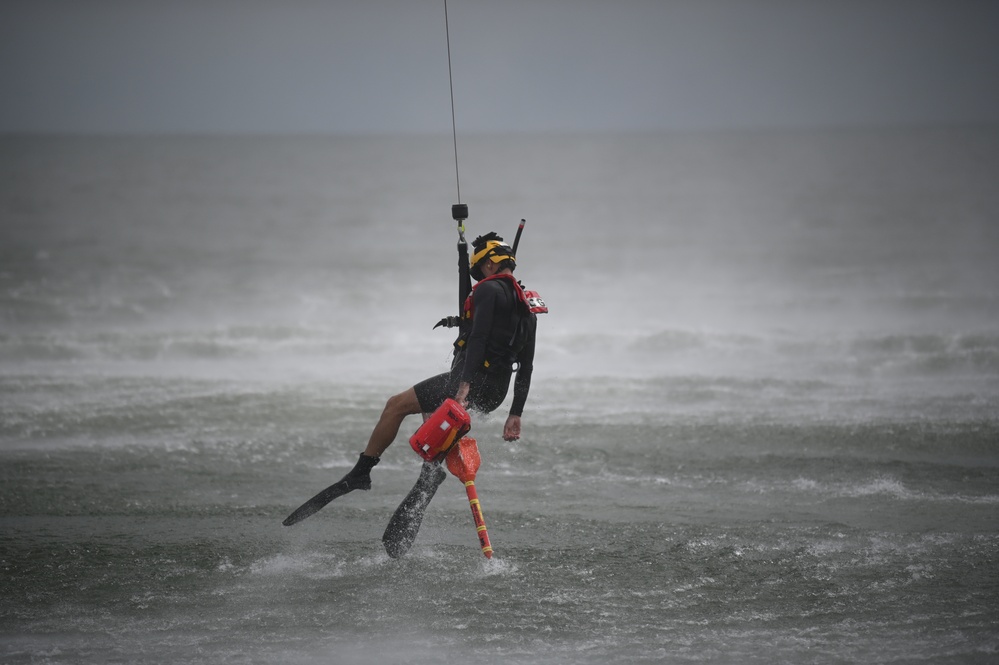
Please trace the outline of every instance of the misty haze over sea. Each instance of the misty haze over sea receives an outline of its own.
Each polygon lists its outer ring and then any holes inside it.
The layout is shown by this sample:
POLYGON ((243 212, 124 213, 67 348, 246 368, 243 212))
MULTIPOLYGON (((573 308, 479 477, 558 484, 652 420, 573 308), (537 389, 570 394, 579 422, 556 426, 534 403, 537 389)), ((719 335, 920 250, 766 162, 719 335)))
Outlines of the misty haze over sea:
POLYGON ((391 561, 380 547, 382 529, 419 472, 406 440, 419 423, 410 418, 374 473, 374 489, 345 496, 297 527, 280 526, 286 514, 351 468, 387 396, 449 366, 452 333, 431 326, 457 309, 452 137, 1 137, 0 142, 0 595, 0 654, 5 662, 569 663, 989 661, 999 649, 995 561, 999 552, 999 291, 999 130, 968 128, 463 137, 461 187, 470 238, 494 229, 511 241, 520 218, 527 218, 516 275, 547 300, 522 441, 502 442, 503 408, 473 422, 483 461, 476 483, 497 558, 482 559, 461 484, 452 478, 441 487, 410 557, 391 561))

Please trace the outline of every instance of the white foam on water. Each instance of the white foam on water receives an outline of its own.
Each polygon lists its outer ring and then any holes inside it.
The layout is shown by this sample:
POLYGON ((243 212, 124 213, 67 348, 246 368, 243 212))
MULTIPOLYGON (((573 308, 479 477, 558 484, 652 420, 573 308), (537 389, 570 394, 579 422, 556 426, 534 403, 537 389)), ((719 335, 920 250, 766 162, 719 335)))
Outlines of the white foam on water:
POLYGON ((283 553, 264 558, 250 564, 248 569, 251 574, 268 577, 279 576, 303 576, 313 579, 321 579, 341 577, 345 574, 346 562, 333 555, 313 552, 309 553, 287 554, 283 553))
POLYGON ((517 563, 494 553, 492 558, 486 559, 479 564, 482 575, 488 577, 515 575, 519 570, 517 563))

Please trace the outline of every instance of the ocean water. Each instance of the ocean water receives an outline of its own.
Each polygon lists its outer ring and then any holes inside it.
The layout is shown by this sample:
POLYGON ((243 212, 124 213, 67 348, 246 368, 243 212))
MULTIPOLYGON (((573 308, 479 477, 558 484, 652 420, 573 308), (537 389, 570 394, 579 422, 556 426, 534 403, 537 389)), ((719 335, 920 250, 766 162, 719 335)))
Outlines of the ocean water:
POLYGON ((374 489, 345 496, 294 528, 280 526, 288 512, 348 471, 388 396, 448 366, 452 334, 431 326, 456 310, 455 173, 451 137, 1 137, 0 157, 0 659, 5 663, 719 663, 996 662, 999 650, 999 128, 597 136, 459 137, 460 183, 470 237, 495 229, 511 240, 520 218, 527 218, 517 275, 543 295, 551 310, 540 322, 538 357, 521 442, 502 442, 503 411, 473 420, 483 462, 476 481, 496 557, 482 558, 462 485, 452 477, 440 488, 410 555, 389 560, 379 541, 387 520, 418 475, 419 461, 405 441, 419 423, 410 419, 373 474, 374 489))

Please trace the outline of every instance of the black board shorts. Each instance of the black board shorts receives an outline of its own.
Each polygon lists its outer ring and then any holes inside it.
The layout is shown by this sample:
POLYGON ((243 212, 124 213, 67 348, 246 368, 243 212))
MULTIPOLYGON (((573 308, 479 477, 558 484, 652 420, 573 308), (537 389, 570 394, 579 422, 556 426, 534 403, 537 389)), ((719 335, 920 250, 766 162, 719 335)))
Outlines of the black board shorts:
MULTIPOLYGON (((479 372, 471 383, 468 399, 469 409, 488 414, 500 406, 507 394, 512 372, 499 370, 488 372, 479 372)), ((428 378, 416 384, 414 390, 423 413, 432 413, 448 398, 453 398, 460 382, 460 371, 452 371, 428 378)))

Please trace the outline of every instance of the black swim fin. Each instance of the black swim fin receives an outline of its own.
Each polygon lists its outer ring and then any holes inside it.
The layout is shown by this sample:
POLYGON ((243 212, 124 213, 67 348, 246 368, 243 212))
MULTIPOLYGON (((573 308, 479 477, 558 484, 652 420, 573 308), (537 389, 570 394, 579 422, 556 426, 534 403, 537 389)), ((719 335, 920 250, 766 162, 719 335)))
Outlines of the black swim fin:
POLYGON ((382 541, 387 553, 393 558, 401 557, 410 549, 415 540, 427 508, 439 487, 448 475, 439 463, 424 462, 417 482, 395 512, 384 532, 382 541))
POLYGON ((339 481, 328 487, 310 499, 292 513, 281 523, 285 526, 291 526, 309 517, 317 512, 335 499, 354 490, 369 490, 371 486, 370 471, 380 460, 380 458, 368 457, 362 453, 355 467, 339 481))

